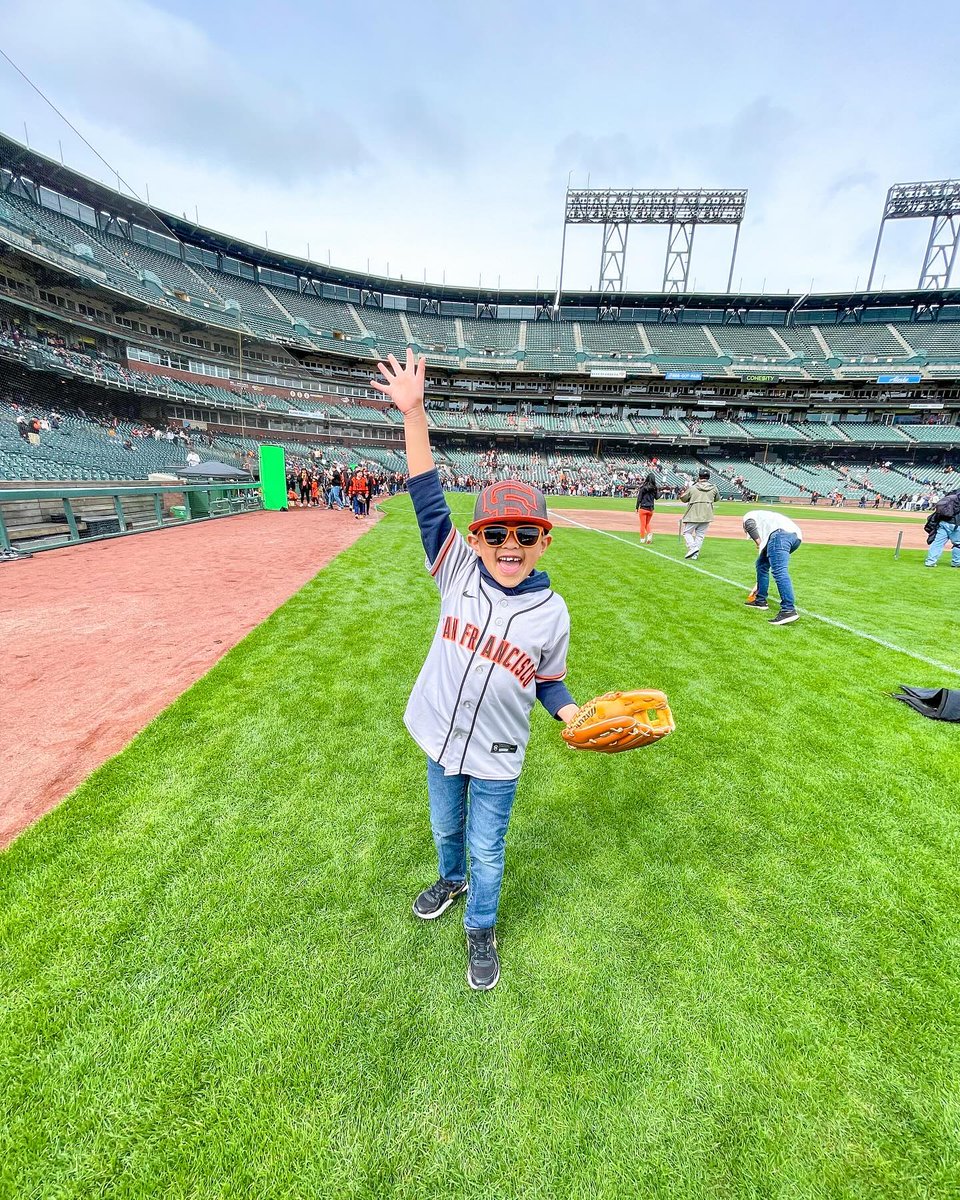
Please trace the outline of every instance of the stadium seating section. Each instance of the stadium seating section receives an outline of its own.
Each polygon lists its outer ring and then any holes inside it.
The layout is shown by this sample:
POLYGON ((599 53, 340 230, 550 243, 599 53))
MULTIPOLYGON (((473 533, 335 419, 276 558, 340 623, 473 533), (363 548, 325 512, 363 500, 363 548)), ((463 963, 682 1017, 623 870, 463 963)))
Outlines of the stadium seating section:
MULTIPOLYGON (((619 415, 609 408, 548 413, 528 405, 517 406, 463 403, 458 407, 429 407, 430 425, 442 432, 563 438, 589 435, 595 453, 537 441, 528 449, 495 447, 483 437, 472 447, 445 445, 442 434, 437 439, 437 460, 449 486, 469 486, 496 473, 515 474, 547 489, 581 493, 629 493, 653 463, 664 488, 680 490, 704 464, 711 468, 722 496, 808 499, 815 493, 841 497, 847 503, 880 495, 886 503, 952 486, 960 444, 960 427, 952 425, 842 423, 660 418, 619 415), (666 458, 656 446, 659 438, 707 440, 709 447, 687 457, 667 447, 666 458), (900 458, 911 448, 953 449, 953 460, 922 463, 900 458), (756 457, 719 457, 709 445, 754 442, 756 457), (873 460, 822 461, 841 446, 854 456, 859 448, 874 452, 873 460), (898 454, 898 462, 876 460, 879 448, 898 454), (784 453, 802 453, 804 458, 786 462, 784 453)), ((0 334, 0 478, 9 481, 140 479, 184 466, 189 445, 202 447, 205 455, 240 464, 245 451, 256 451, 259 438, 188 430, 186 439, 151 435, 164 424, 138 415, 143 401, 176 399, 237 410, 238 394, 220 386, 145 375, 98 357, 0 334), (25 440, 17 429, 17 416, 45 418, 60 427, 44 429, 36 445, 25 440)), ((401 446, 379 446, 342 436, 347 429, 396 429, 396 412, 325 396, 331 441, 294 439, 266 432, 261 436, 285 447, 292 461, 305 461, 312 449, 325 461, 363 462, 387 472, 406 471, 401 446)), ((317 412, 318 398, 301 400, 307 412, 317 412)), ((290 415, 286 400, 277 409, 290 415)))
POLYGON ((138 230, 136 239, 97 228, 9 191, 0 193, 0 237, 73 269, 78 277, 108 290, 100 302, 121 312, 125 296, 167 312, 282 345, 296 345, 366 359, 416 346, 434 366, 517 373, 587 373, 614 358, 627 374, 645 375, 656 369, 696 371, 735 378, 764 367, 783 378, 849 379, 874 377, 880 371, 907 367, 936 375, 960 363, 960 322, 836 324, 769 326, 757 323, 699 324, 686 314, 684 321, 658 323, 513 320, 439 316, 357 305, 298 290, 293 275, 289 288, 186 260, 176 241, 154 237, 171 251, 141 244, 146 232, 138 230))
POLYGON ((224 257, 103 219, 97 228, 8 191, 0 192, 0 240, 13 248, 9 261, 47 261, 15 280, 0 276, 0 480, 136 480, 182 467, 191 444, 227 462, 239 463, 265 439, 284 446, 293 462, 314 451, 327 461, 364 462, 389 472, 406 471, 399 428, 403 418, 366 386, 376 359, 413 347, 450 386, 427 405, 438 461, 448 486, 470 486, 495 474, 513 473, 547 488, 582 493, 631 492, 652 462, 665 488, 679 490, 706 463, 725 497, 809 498, 814 492, 852 502, 879 495, 887 503, 950 486, 960 459, 960 428, 955 407, 919 411, 873 402, 837 404, 882 374, 917 373, 952 384, 960 372, 960 321, 838 323, 826 310, 817 324, 773 324, 697 322, 688 310, 681 321, 527 320, 439 315, 383 306, 319 283, 299 291, 296 278, 224 257), (122 342, 136 328, 126 363, 61 336, 14 334, 15 304, 31 310, 38 322, 72 314, 122 342), (796 380, 806 401, 775 409, 752 384, 796 380), (664 377, 674 371, 708 379, 700 393, 673 391, 664 377), (37 443, 21 436, 16 417, 26 415, 47 421, 37 443), (188 371, 162 366, 156 346, 174 347, 188 371), (297 372, 305 351, 321 363, 307 382, 297 372), (181 429, 199 411, 212 432, 181 429), (623 377, 625 391, 607 395, 605 380, 623 377), (245 353, 247 369, 240 386, 235 368, 245 353), (648 379, 659 385, 656 396, 646 395, 648 379), (171 441, 166 435, 168 420, 179 430, 171 441))

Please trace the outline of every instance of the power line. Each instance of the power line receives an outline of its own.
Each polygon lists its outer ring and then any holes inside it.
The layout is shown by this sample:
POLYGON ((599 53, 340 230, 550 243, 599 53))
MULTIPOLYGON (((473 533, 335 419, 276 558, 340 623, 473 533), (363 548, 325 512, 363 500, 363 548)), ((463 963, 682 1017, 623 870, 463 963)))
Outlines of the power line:
POLYGON ((163 218, 152 205, 142 199, 139 194, 101 154, 33 80, 16 64, 0 46, 0 54, 35 92, 76 135, 119 182, 127 188, 131 195, 147 208, 178 244, 183 245, 181 238, 167 224, 163 218))

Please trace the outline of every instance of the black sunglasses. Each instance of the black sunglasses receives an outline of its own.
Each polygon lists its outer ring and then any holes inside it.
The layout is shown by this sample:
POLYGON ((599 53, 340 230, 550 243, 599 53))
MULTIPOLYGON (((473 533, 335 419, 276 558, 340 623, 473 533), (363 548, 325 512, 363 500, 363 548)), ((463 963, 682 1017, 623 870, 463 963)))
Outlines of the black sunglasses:
POLYGON ((519 546, 527 548, 533 547, 538 543, 544 532, 539 526, 525 525, 507 527, 503 525, 488 525, 479 530, 480 535, 485 543, 491 547, 500 547, 505 543, 509 534, 513 533, 519 546))

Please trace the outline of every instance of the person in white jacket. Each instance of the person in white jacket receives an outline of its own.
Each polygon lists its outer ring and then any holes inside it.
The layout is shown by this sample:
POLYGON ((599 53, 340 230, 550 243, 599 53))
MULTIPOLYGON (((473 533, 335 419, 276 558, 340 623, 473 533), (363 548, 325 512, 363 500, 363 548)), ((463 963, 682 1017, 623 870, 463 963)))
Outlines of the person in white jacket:
POLYGON ((769 577, 772 572, 780 597, 780 612, 769 622, 777 626, 796 622, 799 618, 795 603, 795 595, 789 572, 790 557, 801 544, 803 536, 798 525, 789 518, 774 511, 758 509, 745 514, 742 522, 745 533, 756 543, 759 553, 756 562, 756 588, 746 602, 747 606, 764 610, 768 609, 769 577))
POLYGON ((681 520, 683 536, 687 546, 687 552, 684 557, 689 560, 698 558, 709 526, 714 517, 714 506, 720 498, 719 490, 710 482, 710 470, 703 468, 699 470, 698 481, 687 486, 680 494, 679 499, 688 505, 681 520))

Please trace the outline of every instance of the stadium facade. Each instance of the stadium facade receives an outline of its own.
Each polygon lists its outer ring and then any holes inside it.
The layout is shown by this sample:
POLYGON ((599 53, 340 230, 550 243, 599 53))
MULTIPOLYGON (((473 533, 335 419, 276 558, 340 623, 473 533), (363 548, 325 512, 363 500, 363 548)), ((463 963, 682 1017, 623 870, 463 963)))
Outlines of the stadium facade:
MULTIPOLYGON (((726 493, 793 498, 833 489, 893 498, 926 483, 936 488, 960 459, 960 290, 878 291, 839 294, 627 293, 509 291, 423 284, 348 271, 273 252, 141 204, 0 135, 0 398, 40 409, 86 410, 94 397, 123 400, 123 413, 159 423, 198 426, 241 451, 259 440, 280 441, 296 453, 311 447, 404 470, 400 422, 367 383, 378 359, 410 347, 427 357, 431 421, 440 457, 454 474, 474 474, 481 454, 496 448, 500 466, 549 485, 561 463, 574 473, 590 463, 627 480, 656 458, 667 481, 679 481, 705 461, 719 470, 726 493)), ((95 447, 75 461, 59 446, 36 451, 17 437, 5 406, 0 431, 0 479, 139 478, 155 461, 98 462, 95 447)))

